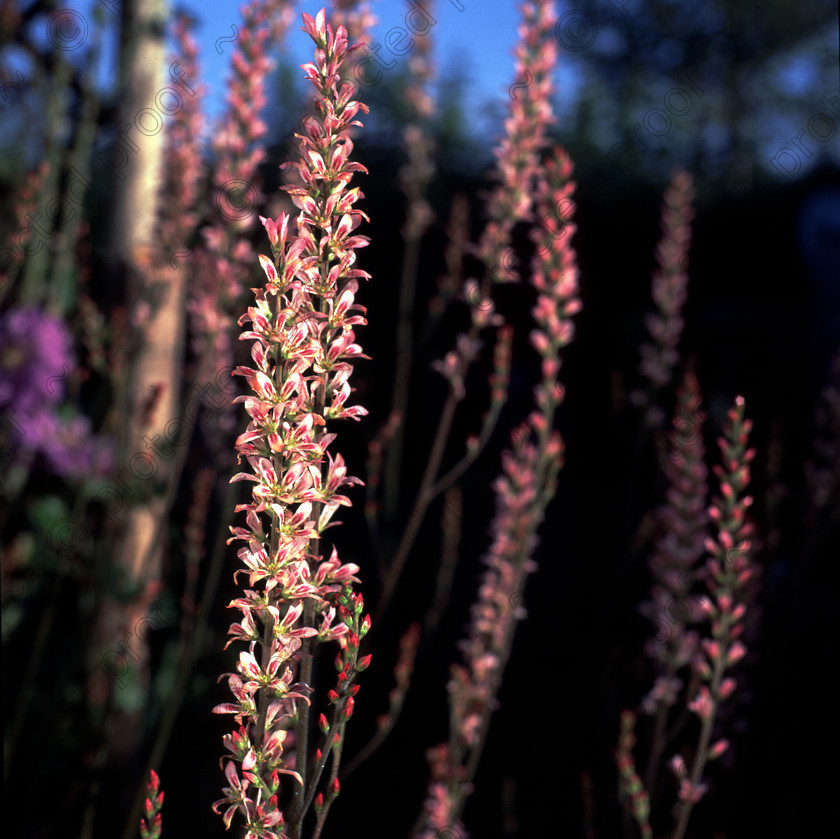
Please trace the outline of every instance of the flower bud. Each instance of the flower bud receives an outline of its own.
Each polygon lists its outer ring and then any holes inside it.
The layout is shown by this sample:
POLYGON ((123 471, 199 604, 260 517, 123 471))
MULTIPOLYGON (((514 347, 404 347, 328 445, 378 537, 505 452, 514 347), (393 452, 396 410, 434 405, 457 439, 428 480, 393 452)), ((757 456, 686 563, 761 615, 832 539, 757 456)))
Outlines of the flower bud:
POLYGON ((726 678, 721 683, 718 693, 719 699, 724 700, 728 698, 733 693, 736 686, 736 681, 731 678, 726 678))
POLYGON ((729 746, 729 741, 725 739, 721 739, 711 746, 708 756, 708 760, 714 760, 716 759, 726 752, 729 746))

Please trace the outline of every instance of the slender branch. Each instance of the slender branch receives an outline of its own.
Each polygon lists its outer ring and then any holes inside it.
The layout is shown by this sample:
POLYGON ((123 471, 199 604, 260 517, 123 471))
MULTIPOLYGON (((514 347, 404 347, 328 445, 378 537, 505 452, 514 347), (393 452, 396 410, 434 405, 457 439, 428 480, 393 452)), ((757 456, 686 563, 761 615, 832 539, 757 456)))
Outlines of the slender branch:
POLYGON ((381 624, 400 578, 409 553, 414 543, 428 507, 432 500, 431 489, 446 447, 460 396, 452 389, 443 408, 424 474, 407 527, 404 532, 398 549, 387 571, 383 590, 378 602, 374 620, 375 625, 381 624))
MULTIPOLYGON (((300 827, 307 808, 302 806, 304 791, 309 785, 308 765, 309 731, 310 708, 309 703, 302 703, 299 707, 296 728, 296 768, 304 782, 300 787, 295 787, 295 800, 297 809, 293 823, 300 827)), ((301 648, 301 664, 299 672, 298 681, 313 688, 313 639, 304 637, 301 648)), ((320 381, 317 386, 315 413, 324 419, 325 413, 327 382, 327 373, 320 373, 320 381)), ((310 568, 310 574, 317 569, 321 549, 320 538, 312 538, 309 542, 307 562, 310 568)), ((311 626, 314 622, 314 609, 311 599, 307 599, 304 606, 304 626, 311 626)), ((313 505, 313 520, 319 522, 323 504, 316 501, 313 505)), ((318 425, 313 432, 316 445, 320 445, 323 438, 323 427, 318 425)), ((326 315, 327 305, 326 300, 321 297, 319 311, 326 315)), ((326 281, 326 264, 321 266, 322 280, 326 281)))
MULTIPOLYGON (((401 417, 406 418, 413 357, 413 337, 412 316, 416 293, 420 247, 420 238, 413 237, 408 239, 404 250, 398 309, 394 381, 392 389, 392 400, 391 415, 397 413, 401 417)), ((394 435, 387 452, 384 480, 384 516, 386 533, 392 529, 398 511, 399 493, 399 480, 402 470, 402 459, 405 437, 405 422, 401 422, 394 430, 394 435)))

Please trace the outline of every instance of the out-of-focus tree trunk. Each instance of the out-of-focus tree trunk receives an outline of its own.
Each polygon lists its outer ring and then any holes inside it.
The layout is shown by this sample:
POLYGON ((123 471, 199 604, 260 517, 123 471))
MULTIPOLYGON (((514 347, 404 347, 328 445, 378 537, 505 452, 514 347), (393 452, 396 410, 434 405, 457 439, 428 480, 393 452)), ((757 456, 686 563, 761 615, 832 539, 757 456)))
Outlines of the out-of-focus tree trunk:
POLYGON ((165 75, 166 0, 123 0, 122 11, 121 102, 117 146, 111 158, 116 184, 111 237, 113 280, 124 289, 134 348, 123 410, 123 440, 117 465, 119 493, 105 500, 112 532, 106 542, 114 547, 105 561, 121 595, 116 598, 110 586, 100 593, 91 662, 90 699, 108 709, 109 722, 105 731, 112 754, 119 760, 136 746, 148 690, 148 634, 163 622, 148 612, 158 590, 171 494, 168 490, 175 461, 167 440, 179 445, 171 421, 179 418, 185 306, 185 272, 169 268, 167 256, 159 252, 156 235, 163 158, 166 111, 173 100, 162 92, 171 84, 165 75))

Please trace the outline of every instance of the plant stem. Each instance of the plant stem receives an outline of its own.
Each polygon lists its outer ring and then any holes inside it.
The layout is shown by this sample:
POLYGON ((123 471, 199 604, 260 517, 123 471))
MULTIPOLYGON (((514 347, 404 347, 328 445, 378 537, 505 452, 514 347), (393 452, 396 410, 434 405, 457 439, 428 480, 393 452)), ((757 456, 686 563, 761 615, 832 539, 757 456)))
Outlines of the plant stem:
MULTIPOLYGON (((697 788, 707 761, 708 749, 717 712, 718 703, 716 698, 721 684, 725 667, 722 656, 717 659, 710 689, 713 700, 712 709, 708 716, 703 720, 695 761, 692 769, 690 781, 692 791, 697 788)), ((677 826, 671 839, 683 839, 694 804, 690 797, 680 809, 680 814, 677 826)))
POLYGON ((387 452, 384 480, 384 518, 386 532, 393 532, 398 512, 400 479, 407 418, 407 411, 411 372, 413 341, 413 331, 412 318, 416 292, 420 243, 417 237, 407 239, 403 260, 397 324, 395 366, 391 414, 398 412, 401 419, 387 452))

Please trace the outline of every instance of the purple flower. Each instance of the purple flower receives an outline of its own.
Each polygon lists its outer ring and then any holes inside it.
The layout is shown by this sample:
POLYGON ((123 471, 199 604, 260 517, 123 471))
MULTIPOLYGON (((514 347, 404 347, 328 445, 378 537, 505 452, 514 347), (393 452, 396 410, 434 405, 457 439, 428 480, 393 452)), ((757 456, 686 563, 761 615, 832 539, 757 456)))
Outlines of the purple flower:
POLYGON ((41 453, 52 470, 64 478, 80 478, 104 474, 113 467, 110 446, 92 436, 89 419, 67 406, 61 407, 66 394, 65 383, 76 369, 76 360, 73 354, 71 336, 62 320, 31 306, 9 310, 0 320, 0 408, 9 413, 9 425, 17 459, 28 465, 37 453, 41 453))
POLYGON ((0 329, 0 405, 12 405, 17 413, 33 414, 46 405, 62 402, 64 396, 64 382, 75 365, 71 347, 71 337, 64 323, 59 318, 43 313, 36 307, 10 309, 2 318, 0 329))
POLYGON ((42 411, 30 419, 25 425, 26 435, 21 441, 22 447, 31 452, 40 451, 53 471, 65 478, 80 478, 104 474, 111 470, 113 465, 109 447, 92 436, 88 417, 76 414, 68 417, 47 411, 42 411))

